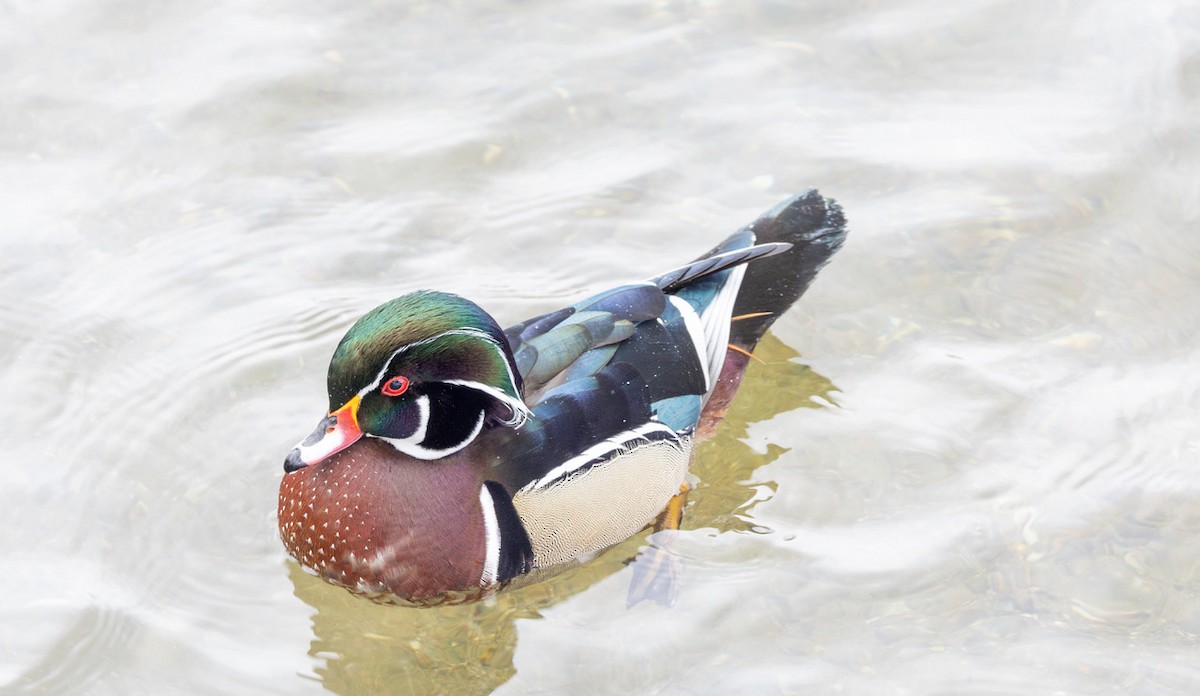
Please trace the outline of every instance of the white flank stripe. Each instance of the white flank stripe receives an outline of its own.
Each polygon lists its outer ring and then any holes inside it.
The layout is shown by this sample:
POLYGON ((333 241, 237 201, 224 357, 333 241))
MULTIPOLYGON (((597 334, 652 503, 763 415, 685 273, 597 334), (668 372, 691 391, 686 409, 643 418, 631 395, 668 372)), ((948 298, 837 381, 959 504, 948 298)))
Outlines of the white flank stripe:
POLYGON ((687 330, 703 372, 706 393, 712 388, 709 365, 709 336, 706 335, 699 316, 691 305, 685 300, 674 295, 668 295, 667 298, 682 316, 687 330))
POLYGON ((711 391, 723 368, 731 327, 731 320, 734 306, 747 266, 743 264, 732 269, 727 280, 711 303, 706 307, 701 317, 707 340, 707 350, 708 362, 714 382, 709 385, 711 391))
POLYGON ((486 587, 496 582, 497 578, 501 544, 501 537, 496 514, 494 502, 486 484, 480 487, 480 502, 484 523, 486 553, 480 581, 480 587, 486 587))
POLYGON ((594 461, 601 459, 612 452, 617 450, 624 449, 629 442, 651 432, 659 431, 677 435, 675 431, 667 425, 656 422, 651 422, 632 430, 623 432, 596 444, 556 467, 543 476, 525 485, 521 490, 526 491, 544 487, 594 461))

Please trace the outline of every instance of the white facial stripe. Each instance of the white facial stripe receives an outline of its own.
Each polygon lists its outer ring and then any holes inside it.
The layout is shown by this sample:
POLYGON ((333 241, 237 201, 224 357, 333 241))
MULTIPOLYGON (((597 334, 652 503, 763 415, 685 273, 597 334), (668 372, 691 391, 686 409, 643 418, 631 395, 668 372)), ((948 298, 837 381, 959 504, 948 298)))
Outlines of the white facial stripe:
MULTIPOLYGON (((430 343, 452 335, 460 335, 471 336, 483 340, 497 352, 505 368, 509 383, 515 388, 517 383, 508 359, 500 344, 490 335, 477 329, 464 328, 451 330, 400 347, 390 355, 373 381, 358 392, 358 396, 363 396, 379 387, 386 375, 391 363, 399 354, 412 348, 430 343)), ((482 391, 507 404, 514 415, 503 424, 512 427, 521 427, 530 415, 529 409, 519 398, 515 399, 496 388, 482 383, 464 380, 443 380, 444 383, 466 386, 482 391)))
POLYGON ((667 295, 667 298, 683 317, 684 323, 691 340, 703 373, 706 393, 711 387, 709 364, 708 339, 705 333, 699 317, 694 308, 685 300, 674 295, 667 295))
POLYGON ((615 450, 623 449, 632 441, 652 432, 667 432, 673 435, 677 435, 673 429, 664 424, 656 422, 650 422, 632 430, 623 432, 596 444, 556 467, 541 477, 525 485, 521 490, 525 491, 541 488, 581 468, 590 463, 603 458, 615 450))
POLYGON ((498 348, 498 344, 490 335, 477 329, 467 328, 460 328, 446 331, 425 339, 406 344, 395 350, 387 359, 373 381, 358 392, 359 396, 364 396, 378 387, 382 382, 392 361, 401 353, 413 348, 436 341, 448 336, 457 335, 472 336, 481 339, 498 348))
POLYGON ((403 440, 418 443, 425 439, 427 433, 430 417, 430 403, 428 395, 422 395, 416 399, 416 405, 418 409, 419 417, 419 421, 418 426, 412 435, 403 440))
MULTIPOLYGON (((480 390, 507 404, 512 411, 512 418, 503 423, 508 426, 518 428, 524 424, 530 415, 529 409, 519 398, 515 399, 494 387, 482 383, 464 380, 444 380, 445 383, 461 385, 480 390)), ((488 335, 484 334, 482 336, 500 355, 501 363, 504 365, 509 382, 515 388, 517 383, 508 359, 501 346, 488 335)))
POLYGON ((480 391, 508 405, 513 417, 503 423, 509 426, 518 427, 523 424, 530 414, 528 407, 523 402, 508 395, 492 386, 475 381, 451 379, 442 381, 442 383, 466 387, 480 391))
MULTIPOLYGON (((497 390, 493 390, 513 409, 513 418, 510 423, 506 421, 506 425, 510 425, 513 427, 519 427, 524 424, 530 414, 529 410, 520 398, 520 393, 516 399, 507 396, 497 390)), ((504 365, 509 382, 515 390, 517 383, 515 376, 513 375, 510 363, 500 346, 493 341, 492 344, 500 355, 502 364, 504 365)))
POLYGON ((407 453, 411 447, 414 447, 425 438, 427 431, 430 414, 429 398, 425 394, 415 400, 418 411, 419 419, 418 425, 413 434, 406 438, 389 438, 366 433, 367 437, 375 437, 390 444, 398 450, 407 453))
POLYGON ((497 579, 501 542, 501 535, 495 509, 495 505, 487 485, 481 486, 480 495, 480 502, 484 523, 486 553, 479 586, 485 587, 495 583, 497 579))
POLYGON ((464 448, 476 438, 482 429, 485 419, 486 413, 481 410, 472 432, 461 442, 446 448, 438 450, 427 448, 420 444, 425 438, 429 418, 428 405, 428 398, 423 396, 425 404, 422 414, 422 425, 414 435, 408 438, 391 438, 367 435, 389 443, 398 450, 415 458, 425 460, 434 460, 454 453, 464 448))

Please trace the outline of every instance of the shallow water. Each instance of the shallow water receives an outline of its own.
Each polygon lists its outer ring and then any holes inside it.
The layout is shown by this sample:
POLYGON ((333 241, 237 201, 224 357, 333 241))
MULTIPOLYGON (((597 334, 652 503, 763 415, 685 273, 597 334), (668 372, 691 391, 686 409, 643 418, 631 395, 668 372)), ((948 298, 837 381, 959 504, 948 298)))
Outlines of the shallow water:
POLYGON ((1010 0, 772 3, 229 3, 29 2, 0 3, 0 410, 8 426, 0 469, 0 688, 51 693, 236 692, 1066 694, 1200 692, 1200 132, 1200 11, 1187 1, 1038 2, 1010 0), (323 411, 324 364, 348 323, 378 302, 419 286, 468 294, 506 324, 687 259, 792 192, 813 186, 841 201, 851 222, 851 239, 797 308, 777 324, 721 432, 701 448, 692 469, 701 480, 673 549, 683 558, 683 589, 674 608, 624 604, 640 536, 574 571, 481 604, 425 610, 378 607, 305 575, 283 554, 273 514, 283 455, 323 411))

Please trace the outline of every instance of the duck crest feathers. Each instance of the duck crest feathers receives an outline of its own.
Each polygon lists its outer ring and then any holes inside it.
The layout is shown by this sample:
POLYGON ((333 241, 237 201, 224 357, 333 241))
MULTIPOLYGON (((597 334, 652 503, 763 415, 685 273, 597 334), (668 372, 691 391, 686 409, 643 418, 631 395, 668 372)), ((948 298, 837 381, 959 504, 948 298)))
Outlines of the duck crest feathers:
POLYGON ((363 391, 376 387, 397 357, 419 354, 425 364, 437 364, 437 359, 453 356, 460 362, 466 361, 477 375, 481 391, 495 391, 517 412, 521 399, 521 377, 512 358, 503 330, 487 312, 471 301, 450 293, 422 290, 401 296, 378 306, 363 316, 349 329, 336 348, 330 363, 327 383, 331 411, 363 391))

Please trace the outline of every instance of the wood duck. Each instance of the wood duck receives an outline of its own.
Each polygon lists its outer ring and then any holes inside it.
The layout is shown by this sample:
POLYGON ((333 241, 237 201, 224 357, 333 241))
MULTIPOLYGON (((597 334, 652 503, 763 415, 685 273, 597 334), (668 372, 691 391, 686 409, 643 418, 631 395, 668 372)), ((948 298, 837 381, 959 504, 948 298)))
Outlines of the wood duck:
POLYGON ((335 349, 328 372, 329 413, 286 457, 278 502, 279 530, 286 549, 303 567, 330 582, 381 601, 428 604, 478 599, 530 572, 576 562, 631 536, 658 518, 667 526, 677 525, 692 446, 725 413, 758 340, 778 316, 794 303, 845 240, 845 221, 839 205, 811 191, 785 201, 695 261, 641 283, 623 285, 504 330, 482 308, 460 296, 424 290, 401 296, 368 312, 351 327, 335 349))

